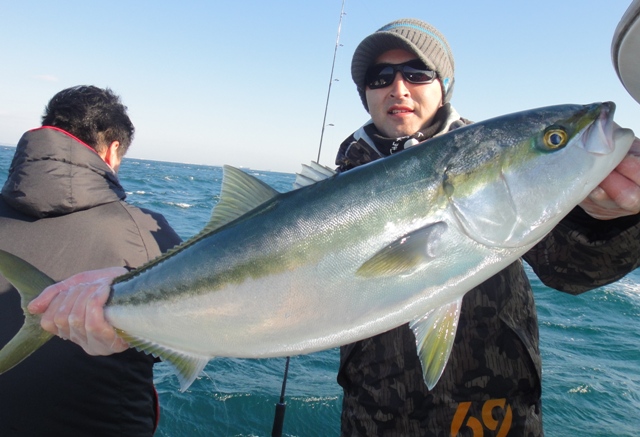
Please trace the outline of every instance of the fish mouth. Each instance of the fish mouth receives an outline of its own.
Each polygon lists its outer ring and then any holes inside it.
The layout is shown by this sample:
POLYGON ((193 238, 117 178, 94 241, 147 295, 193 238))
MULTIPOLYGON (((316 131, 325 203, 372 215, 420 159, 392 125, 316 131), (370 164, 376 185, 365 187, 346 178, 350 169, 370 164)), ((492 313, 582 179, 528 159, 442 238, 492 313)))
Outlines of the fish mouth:
POLYGON ((594 113, 594 122, 588 126, 583 134, 585 139, 584 143, 584 147, 587 152, 598 155, 606 155, 612 153, 614 149, 613 134, 613 116, 615 112, 615 104, 612 102, 605 102, 598 105, 593 105, 590 111, 599 111, 597 117, 594 113))
POLYGON ((616 107, 615 102, 604 102, 598 105, 594 105, 592 111, 599 111, 599 114, 594 116, 594 122, 586 128, 583 134, 585 139, 584 143, 584 147, 587 152, 598 155, 607 155, 612 153, 618 148, 629 149, 634 136, 633 131, 621 127, 614 122, 614 115, 616 107))

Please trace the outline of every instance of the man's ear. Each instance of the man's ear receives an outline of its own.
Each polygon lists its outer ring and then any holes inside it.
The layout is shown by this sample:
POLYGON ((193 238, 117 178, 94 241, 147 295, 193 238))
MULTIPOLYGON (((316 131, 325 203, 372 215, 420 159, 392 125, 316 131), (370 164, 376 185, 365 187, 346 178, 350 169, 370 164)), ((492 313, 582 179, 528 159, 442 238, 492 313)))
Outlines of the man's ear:
POLYGON ((115 172, 117 172, 121 161, 121 157, 119 156, 118 151, 120 145, 119 141, 113 141, 107 148, 104 160, 115 172))

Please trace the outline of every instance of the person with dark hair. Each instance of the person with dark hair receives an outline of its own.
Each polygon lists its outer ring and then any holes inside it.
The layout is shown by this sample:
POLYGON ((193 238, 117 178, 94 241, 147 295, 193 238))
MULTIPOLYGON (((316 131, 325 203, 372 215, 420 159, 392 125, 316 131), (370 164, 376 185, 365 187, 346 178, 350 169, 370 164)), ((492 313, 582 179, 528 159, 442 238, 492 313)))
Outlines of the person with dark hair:
MULTIPOLYGON (((442 377, 431 390, 425 385, 415 337, 408 324, 341 348, 338 381, 344 392, 341 425, 341 436, 542 436, 541 381, 542 374, 534 296, 521 259, 466 294, 463 300, 453 348, 442 377)), ((352 77, 364 106, 371 119, 340 144, 336 160, 340 172, 392 155, 471 123, 459 115, 451 104, 454 82, 454 58, 447 40, 434 26, 417 19, 402 19, 389 23, 365 38, 354 51, 351 67, 352 77)), ((640 265, 640 161, 637 155, 640 144, 637 139, 632 153, 625 158, 625 166, 620 166, 546 237, 523 257, 545 284, 571 294, 578 294, 619 279, 640 265)))
POLYGON ((121 102, 120 97, 107 88, 103 89, 93 86, 77 86, 60 91, 54 96, 45 107, 45 111, 42 117, 42 126, 49 126, 61 129, 71 134, 98 152, 101 157, 111 159, 108 155, 109 148, 114 142, 118 142, 118 147, 113 150, 117 159, 117 165, 111 165, 116 172, 120 161, 127 151, 133 140, 135 129, 127 114, 127 108, 121 102))
MULTIPOLYGON (((126 194, 117 177, 117 170, 134 137, 134 127, 120 98, 110 90, 91 86, 78 86, 61 91, 53 97, 46 107, 41 126, 25 133, 18 143, 8 176, 0 194, 0 248, 18 255, 58 281, 79 272, 112 266, 137 267, 156 257, 181 241, 161 214, 135 207, 125 201, 126 194)), ((153 357, 132 349, 108 356, 90 356, 74 343, 54 338, 9 373, 0 375, 0 436, 152 436, 158 420, 157 394, 153 385, 153 357)), ((22 326, 23 318, 19 295, 4 278, 0 278, 0 346, 4 346, 22 326)))

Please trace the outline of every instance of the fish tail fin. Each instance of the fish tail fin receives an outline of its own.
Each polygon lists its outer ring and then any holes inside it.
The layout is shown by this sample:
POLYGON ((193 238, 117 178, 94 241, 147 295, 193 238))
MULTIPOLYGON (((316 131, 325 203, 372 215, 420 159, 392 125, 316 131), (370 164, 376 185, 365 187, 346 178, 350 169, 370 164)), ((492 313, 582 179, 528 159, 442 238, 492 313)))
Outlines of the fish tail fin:
POLYGON ((30 314, 26 306, 47 287, 55 283, 55 281, 24 260, 6 251, 0 250, 0 273, 19 291, 21 298, 21 305, 25 318, 24 324, 18 332, 0 351, 0 375, 18 364, 49 340, 54 335, 42 329, 40 325, 40 316, 30 314))

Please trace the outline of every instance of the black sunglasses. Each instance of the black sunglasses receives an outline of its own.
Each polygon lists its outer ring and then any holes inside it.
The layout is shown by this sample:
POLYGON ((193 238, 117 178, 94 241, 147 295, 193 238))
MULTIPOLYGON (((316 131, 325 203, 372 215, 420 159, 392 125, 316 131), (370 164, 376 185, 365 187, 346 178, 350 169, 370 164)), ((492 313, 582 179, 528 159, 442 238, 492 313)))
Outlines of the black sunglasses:
POLYGON ((370 67, 365 76, 365 84, 371 89, 378 89, 386 87, 393 83, 397 72, 400 72, 405 80, 414 84, 427 84, 433 82, 437 76, 436 72, 427 68, 420 60, 414 60, 400 64, 377 64, 370 67))

